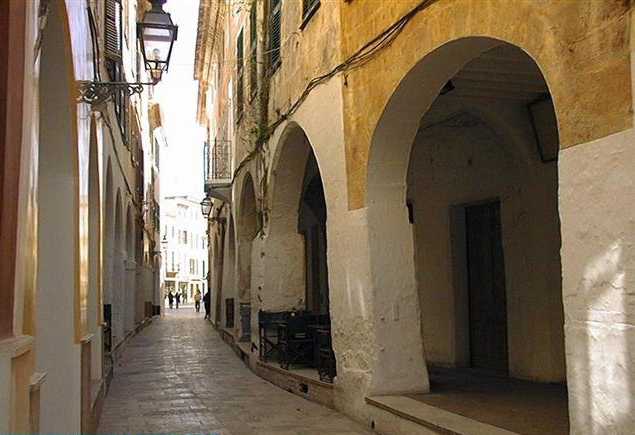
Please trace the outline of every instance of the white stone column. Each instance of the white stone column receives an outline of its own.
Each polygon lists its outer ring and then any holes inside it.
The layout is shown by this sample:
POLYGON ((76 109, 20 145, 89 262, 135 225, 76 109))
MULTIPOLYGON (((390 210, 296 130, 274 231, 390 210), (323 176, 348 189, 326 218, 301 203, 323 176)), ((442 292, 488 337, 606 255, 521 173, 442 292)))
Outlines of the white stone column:
POLYGON ((126 334, 134 329, 135 325, 135 316, 137 301, 137 288, 136 284, 137 276, 136 270, 137 272, 136 261, 128 259, 125 262, 125 275, 124 279, 125 281, 124 292, 125 296, 124 299, 124 329, 126 334))
POLYGON ((562 237, 562 269, 568 387, 571 434, 621 434, 632 433, 635 426, 635 201, 635 133, 633 129, 561 151, 559 159, 559 202, 562 237))
POLYGON ((391 204, 371 204, 367 209, 367 228, 370 268, 369 272, 372 303, 369 319, 372 325, 373 352, 371 381, 369 394, 375 395, 396 394, 429 391, 429 385, 427 369, 424 353, 419 295, 415 275, 414 246, 412 226, 408 222, 408 211, 404 205, 391 204))
POLYGON ((124 277, 125 269, 124 264, 126 256, 125 251, 120 251, 115 253, 113 261, 113 278, 112 282, 113 287, 112 292, 112 322, 113 346, 123 340, 124 336, 124 306, 125 282, 124 277))

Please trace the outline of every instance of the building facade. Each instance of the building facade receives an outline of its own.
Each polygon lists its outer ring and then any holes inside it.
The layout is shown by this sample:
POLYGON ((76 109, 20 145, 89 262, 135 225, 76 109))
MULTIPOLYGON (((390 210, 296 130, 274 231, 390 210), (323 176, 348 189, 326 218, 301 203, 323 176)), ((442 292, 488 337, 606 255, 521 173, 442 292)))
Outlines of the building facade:
POLYGON ((2 146, 0 154, 1 295, 2 303, 0 342, 0 433, 88 433, 94 429, 114 362, 125 340, 153 315, 152 305, 159 306, 158 182, 149 117, 150 97, 149 90, 133 97, 122 87, 105 100, 96 100, 91 85, 107 82, 148 82, 136 38, 136 23, 150 7, 146 1, 94 0, 83 2, 58 0, 10 1, 2 2, 2 146))
POLYGON ((215 202, 209 221, 212 309, 214 321, 227 339, 242 347, 252 369, 262 375, 266 370, 259 360, 259 313, 300 310, 329 315, 338 376, 324 401, 384 433, 430 433, 430 420, 407 413, 424 406, 410 396, 429 393, 440 368, 494 372, 539 386, 562 385, 561 405, 569 432, 577 434, 629 433, 635 425, 632 401, 635 392, 633 284, 633 141, 632 4, 626 1, 556 2, 456 0, 416 1, 269 1, 235 2, 201 0, 195 76, 199 81, 199 121, 208 131, 206 190, 215 202))
POLYGON ((193 302, 194 296, 198 290, 203 296, 207 291, 207 278, 208 268, 206 226, 205 219, 201 216, 199 202, 191 198, 183 196, 169 196, 162 199, 162 217, 161 221, 163 234, 162 239, 164 258, 162 275, 163 279, 162 285, 164 298, 170 291, 174 294, 180 293, 183 301, 193 302))

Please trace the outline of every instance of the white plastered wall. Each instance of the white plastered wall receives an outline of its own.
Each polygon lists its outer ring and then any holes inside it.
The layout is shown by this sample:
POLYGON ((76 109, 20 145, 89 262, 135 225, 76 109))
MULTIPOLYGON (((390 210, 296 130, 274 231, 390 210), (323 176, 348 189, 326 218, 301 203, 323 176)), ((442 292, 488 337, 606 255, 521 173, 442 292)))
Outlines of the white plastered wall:
MULTIPOLYGON (((80 346, 75 343, 75 280, 79 258, 76 246, 78 234, 77 196, 76 143, 73 134, 73 112, 78 107, 72 104, 71 89, 63 84, 68 83, 68 75, 61 15, 58 2, 51 2, 46 29, 46 36, 43 40, 40 84, 40 112, 38 206, 38 277, 36 313, 36 371, 48 374, 46 383, 41 392, 40 417, 40 430, 44 433, 80 433, 80 346)), ((88 117, 87 109, 76 115, 88 117)))
POLYGON ((562 226, 562 264, 569 401, 572 434, 631 434, 635 424, 635 246, 633 242, 635 231, 635 211, 633 203, 635 196, 635 130, 629 130, 562 151, 559 160, 560 184, 559 197, 562 226))
MULTIPOLYGON (((562 249, 561 247, 567 371, 571 435, 619 434, 631 434, 635 425, 635 247, 633 239, 635 232, 635 208, 632 203, 635 196, 635 129, 632 128, 588 143, 561 150, 559 157, 559 206, 562 231, 562 249)), ((632 90, 635 86, 635 40, 631 40, 631 60, 632 90)))
MULTIPOLYGON (((388 337, 382 342, 372 333, 378 318, 372 292, 373 279, 370 268, 369 222, 366 210, 347 211, 346 179, 341 90, 341 78, 337 77, 313 91, 287 125, 279 127, 270 141, 273 156, 269 174, 268 191, 275 199, 269 214, 264 238, 257 240, 252 255, 253 267, 252 272, 253 288, 258 288, 258 298, 252 298, 252 319, 259 308, 272 311, 304 307, 305 285, 304 241, 297 229, 298 210, 306 161, 311 147, 315 155, 323 182, 327 209, 327 255, 332 336, 337 365, 334 393, 335 407, 359 419, 365 419, 367 411, 364 398, 374 383, 381 386, 381 360, 394 337, 388 337), (257 266, 256 259, 262 262, 257 266)), ((395 370, 392 375, 399 376, 402 387, 412 382, 419 373, 405 376, 395 370)), ((393 325, 401 324, 399 320, 385 319, 393 325)), ((396 361, 392 367, 398 368, 401 361, 396 361)), ((417 309, 416 322, 421 317, 417 309)), ((408 319, 402 316, 404 326, 408 319)))

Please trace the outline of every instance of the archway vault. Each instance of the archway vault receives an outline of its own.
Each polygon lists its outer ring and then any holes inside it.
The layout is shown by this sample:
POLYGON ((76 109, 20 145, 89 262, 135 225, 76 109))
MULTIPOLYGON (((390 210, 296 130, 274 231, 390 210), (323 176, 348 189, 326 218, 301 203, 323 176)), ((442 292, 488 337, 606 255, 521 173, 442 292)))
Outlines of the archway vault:
MULTIPOLYGON (((448 78, 474 56, 478 55, 477 48, 462 52, 454 42, 469 39, 483 51, 486 45, 507 42, 521 48, 539 64, 551 91, 558 120, 562 149, 583 143, 632 127, 632 114, 629 32, 629 7, 626 3, 596 2, 557 7, 528 1, 517 2, 514 8, 497 9, 493 14, 488 1, 482 2, 435 2, 414 17, 388 48, 380 52, 365 65, 347 72, 347 91, 344 95, 344 114, 349 202, 349 209, 357 209, 368 204, 365 182, 372 165, 372 157, 377 125, 395 110, 403 111, 406 119, 410 110, 404 103, 417 104, 413 98, 401 102, 399 91, 405 81, 417 77, 436 95, 448 78), (608 26, 599 24, 607 16, 615 17, 608 26), (580 20, 582 16, 598 21, 597 25, 580 20), (590 33, 592 28, 603 28, 602 32, 590 33), (364 111, 356 110, 363 101, 364 111), (552 35, 547 39, 536 35, 552 35)), ((395 20, 407 11, 413 2, 404 2, 388 11, 382 19, 395 20)), ((356 16, 353 7, 343 15, 343 26, 360 26, 367 18, 356 16)), ((360 28, 378 33, 388 24, 379 20, 363 23, 360 28)), ((360 42, 352 36, 344 41, 344 52, 354 52, 360 42)), ((434 97, 418 95, 419 104, 429 105, 434 97)), ((408 128, 405 123, 396 128, 408 128)))

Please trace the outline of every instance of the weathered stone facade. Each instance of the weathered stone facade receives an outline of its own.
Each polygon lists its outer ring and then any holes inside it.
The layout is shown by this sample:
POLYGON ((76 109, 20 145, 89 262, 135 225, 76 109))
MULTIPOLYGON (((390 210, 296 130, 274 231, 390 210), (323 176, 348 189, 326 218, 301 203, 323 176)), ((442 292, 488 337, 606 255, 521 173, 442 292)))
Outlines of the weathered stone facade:
POLYGON ((315 158, 326 204, 326 233, 330 319, 337 369, 333 392, 334 406, 386 433, 412 433, 411 423, 396 423, 366 399, 379 396, 399 396, 431 390, 427 365, 471 367, 474 359, 465 227, 467 208, 484 203, 500 203, 500 245, 504 255, 505 372, 515 379, 567 383, 570 433, 626 433, 634 426, 630 403, 635 381, 632 311, 630 300, 632 251, 629 227, 634 211, 630 203, 632 137, 632 4, 621 1, 560 2, 448 0, 426 1, 324 1, 305 19, 300 1, 281 1, 280 65, 269 66, 269 7, 278 3, 261 1, 236 4, 210 0, 202 2, 197 55, 200 123, 208 127, 210 150, 215 140, 232 144, 232 200, 217 201, 210 224, 212 312, 227 338, 249 337, 243 353, 255 370, 258 364, 258 312, 307 308, 307 240, 298 223, 308 168, 315 158), (250 76, 249 37, 251 4, 258 10, 258 93, 249 98, 250 76), (238 58, 243 63, 244 111, 236 117, 238 58), (222 10, 224 30, 210 38, 208 28, 215 22, 208 10, 222 10), (535 104, 546 102, 548 120, 558 127, 546 134, 535 104), (234 300, 233 325, 228 324, 226 300, 234 300), (552 137, 554 158, 547 158, 545 135, 552 137), (244 34, 244 59, 236 51, 239 32, 244 34), (246 331, 244 316, 251 322, 250 336, 246 331))

